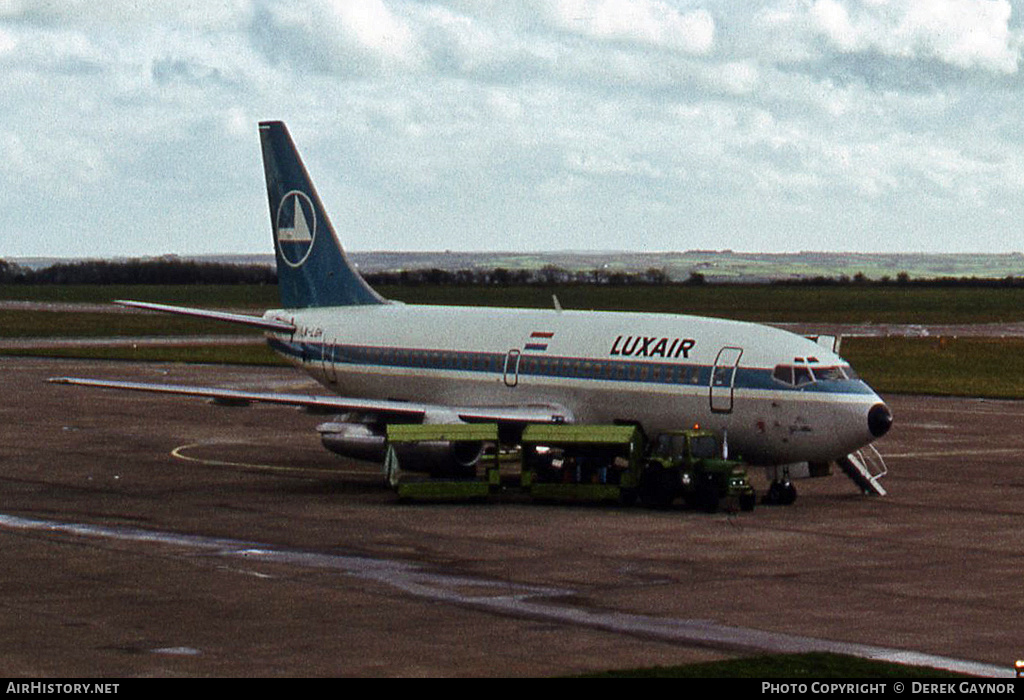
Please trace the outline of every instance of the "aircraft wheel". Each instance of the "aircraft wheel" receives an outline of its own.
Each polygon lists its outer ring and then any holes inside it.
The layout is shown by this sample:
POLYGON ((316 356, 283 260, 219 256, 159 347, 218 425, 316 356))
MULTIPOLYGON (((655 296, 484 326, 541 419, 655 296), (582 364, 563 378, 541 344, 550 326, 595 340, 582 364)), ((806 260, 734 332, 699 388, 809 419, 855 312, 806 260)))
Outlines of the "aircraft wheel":
POLYGON ((766 505, 781 505, 785 504, 785 485, 779 481, 773 481, 770 485, 768 490, 763 498, 762 502, 766 505))
POLYGON ((769 489, 762 502, 767 505, 790 505, 795 502, 797 495, 797 491, 791 482, 773 481, 770 486, 769 489))
POLYGON ((797 492, 795 486, 790 482, 786 482, 783 486, 783 500, 780 502, 784 505, 792 505, 795 501, 797 497, 797 492))

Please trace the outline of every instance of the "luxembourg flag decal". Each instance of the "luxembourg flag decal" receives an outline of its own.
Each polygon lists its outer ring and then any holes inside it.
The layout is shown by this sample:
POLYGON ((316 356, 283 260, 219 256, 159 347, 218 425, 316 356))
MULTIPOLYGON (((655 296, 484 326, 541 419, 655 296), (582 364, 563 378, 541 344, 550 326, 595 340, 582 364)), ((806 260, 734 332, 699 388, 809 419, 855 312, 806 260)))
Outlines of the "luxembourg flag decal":
POLYGON ((545 352, 548 348, 548 341, 553 337, 554 333, 545 331, 535 331, 531 333, 529 342, 525 343, 524 350, 534 352, 545 352))

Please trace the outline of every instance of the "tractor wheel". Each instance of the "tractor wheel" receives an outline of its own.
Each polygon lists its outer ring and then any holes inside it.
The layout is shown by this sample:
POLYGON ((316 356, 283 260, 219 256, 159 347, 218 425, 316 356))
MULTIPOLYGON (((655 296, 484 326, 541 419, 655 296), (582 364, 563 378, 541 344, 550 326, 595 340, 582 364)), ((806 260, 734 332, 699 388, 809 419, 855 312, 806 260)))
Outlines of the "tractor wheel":
POLYGON ((655 509, 664 509, 669 507, 675 498, 678 487, 678 475, 675 469, 666 469, 658 465, 647 467, 641 475, 639 494, 641 502, 645 507, 655 509))

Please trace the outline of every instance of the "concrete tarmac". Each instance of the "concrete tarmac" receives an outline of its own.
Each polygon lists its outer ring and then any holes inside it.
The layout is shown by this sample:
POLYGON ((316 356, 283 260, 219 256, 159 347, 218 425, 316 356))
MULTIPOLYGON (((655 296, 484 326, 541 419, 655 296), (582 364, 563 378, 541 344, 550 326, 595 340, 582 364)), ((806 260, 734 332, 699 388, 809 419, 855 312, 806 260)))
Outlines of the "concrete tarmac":
POLYGON ((291 391, 314 388, 297 370, 0 358, 0 562, 0 676, 543 676, 710 660, 776 649, 821 648, 942 665, 994 675, 1024 656, 1021 527, 1024 522, 1024 402, 890 396, 896 426, 878 445, 889 466, 884 498, 862 496, 843 475, 800 481, 796 505, 729 514, 502 502, 486 504, 398 505, 373 465, 341 459, 321 449, 314 427, 325 418, 282 407, 227 408, 192 399, 47 384, 45 378, 64 375, 291 391))

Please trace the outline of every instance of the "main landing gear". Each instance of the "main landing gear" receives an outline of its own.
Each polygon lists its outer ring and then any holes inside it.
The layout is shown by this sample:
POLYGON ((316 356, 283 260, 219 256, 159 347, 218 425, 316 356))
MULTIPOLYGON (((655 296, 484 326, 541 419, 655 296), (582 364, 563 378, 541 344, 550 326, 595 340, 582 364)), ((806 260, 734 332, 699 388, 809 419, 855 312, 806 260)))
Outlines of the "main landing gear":
POLYGON ((762 503, 768 505, 790 505, 795 502, 797 495, 796 489, 790 479, 790 475, 788 466, 782 466, 769 472, 773 479, 767 492, 762 499, 762 503))
POLYGON ((797 492, 795 487, 790 480, 786 478, 783 480, 777 480, 772 482, 767 492, 763 498, 762 503, 768 505, 790 505, 794 503, 797 496, 797 492))

